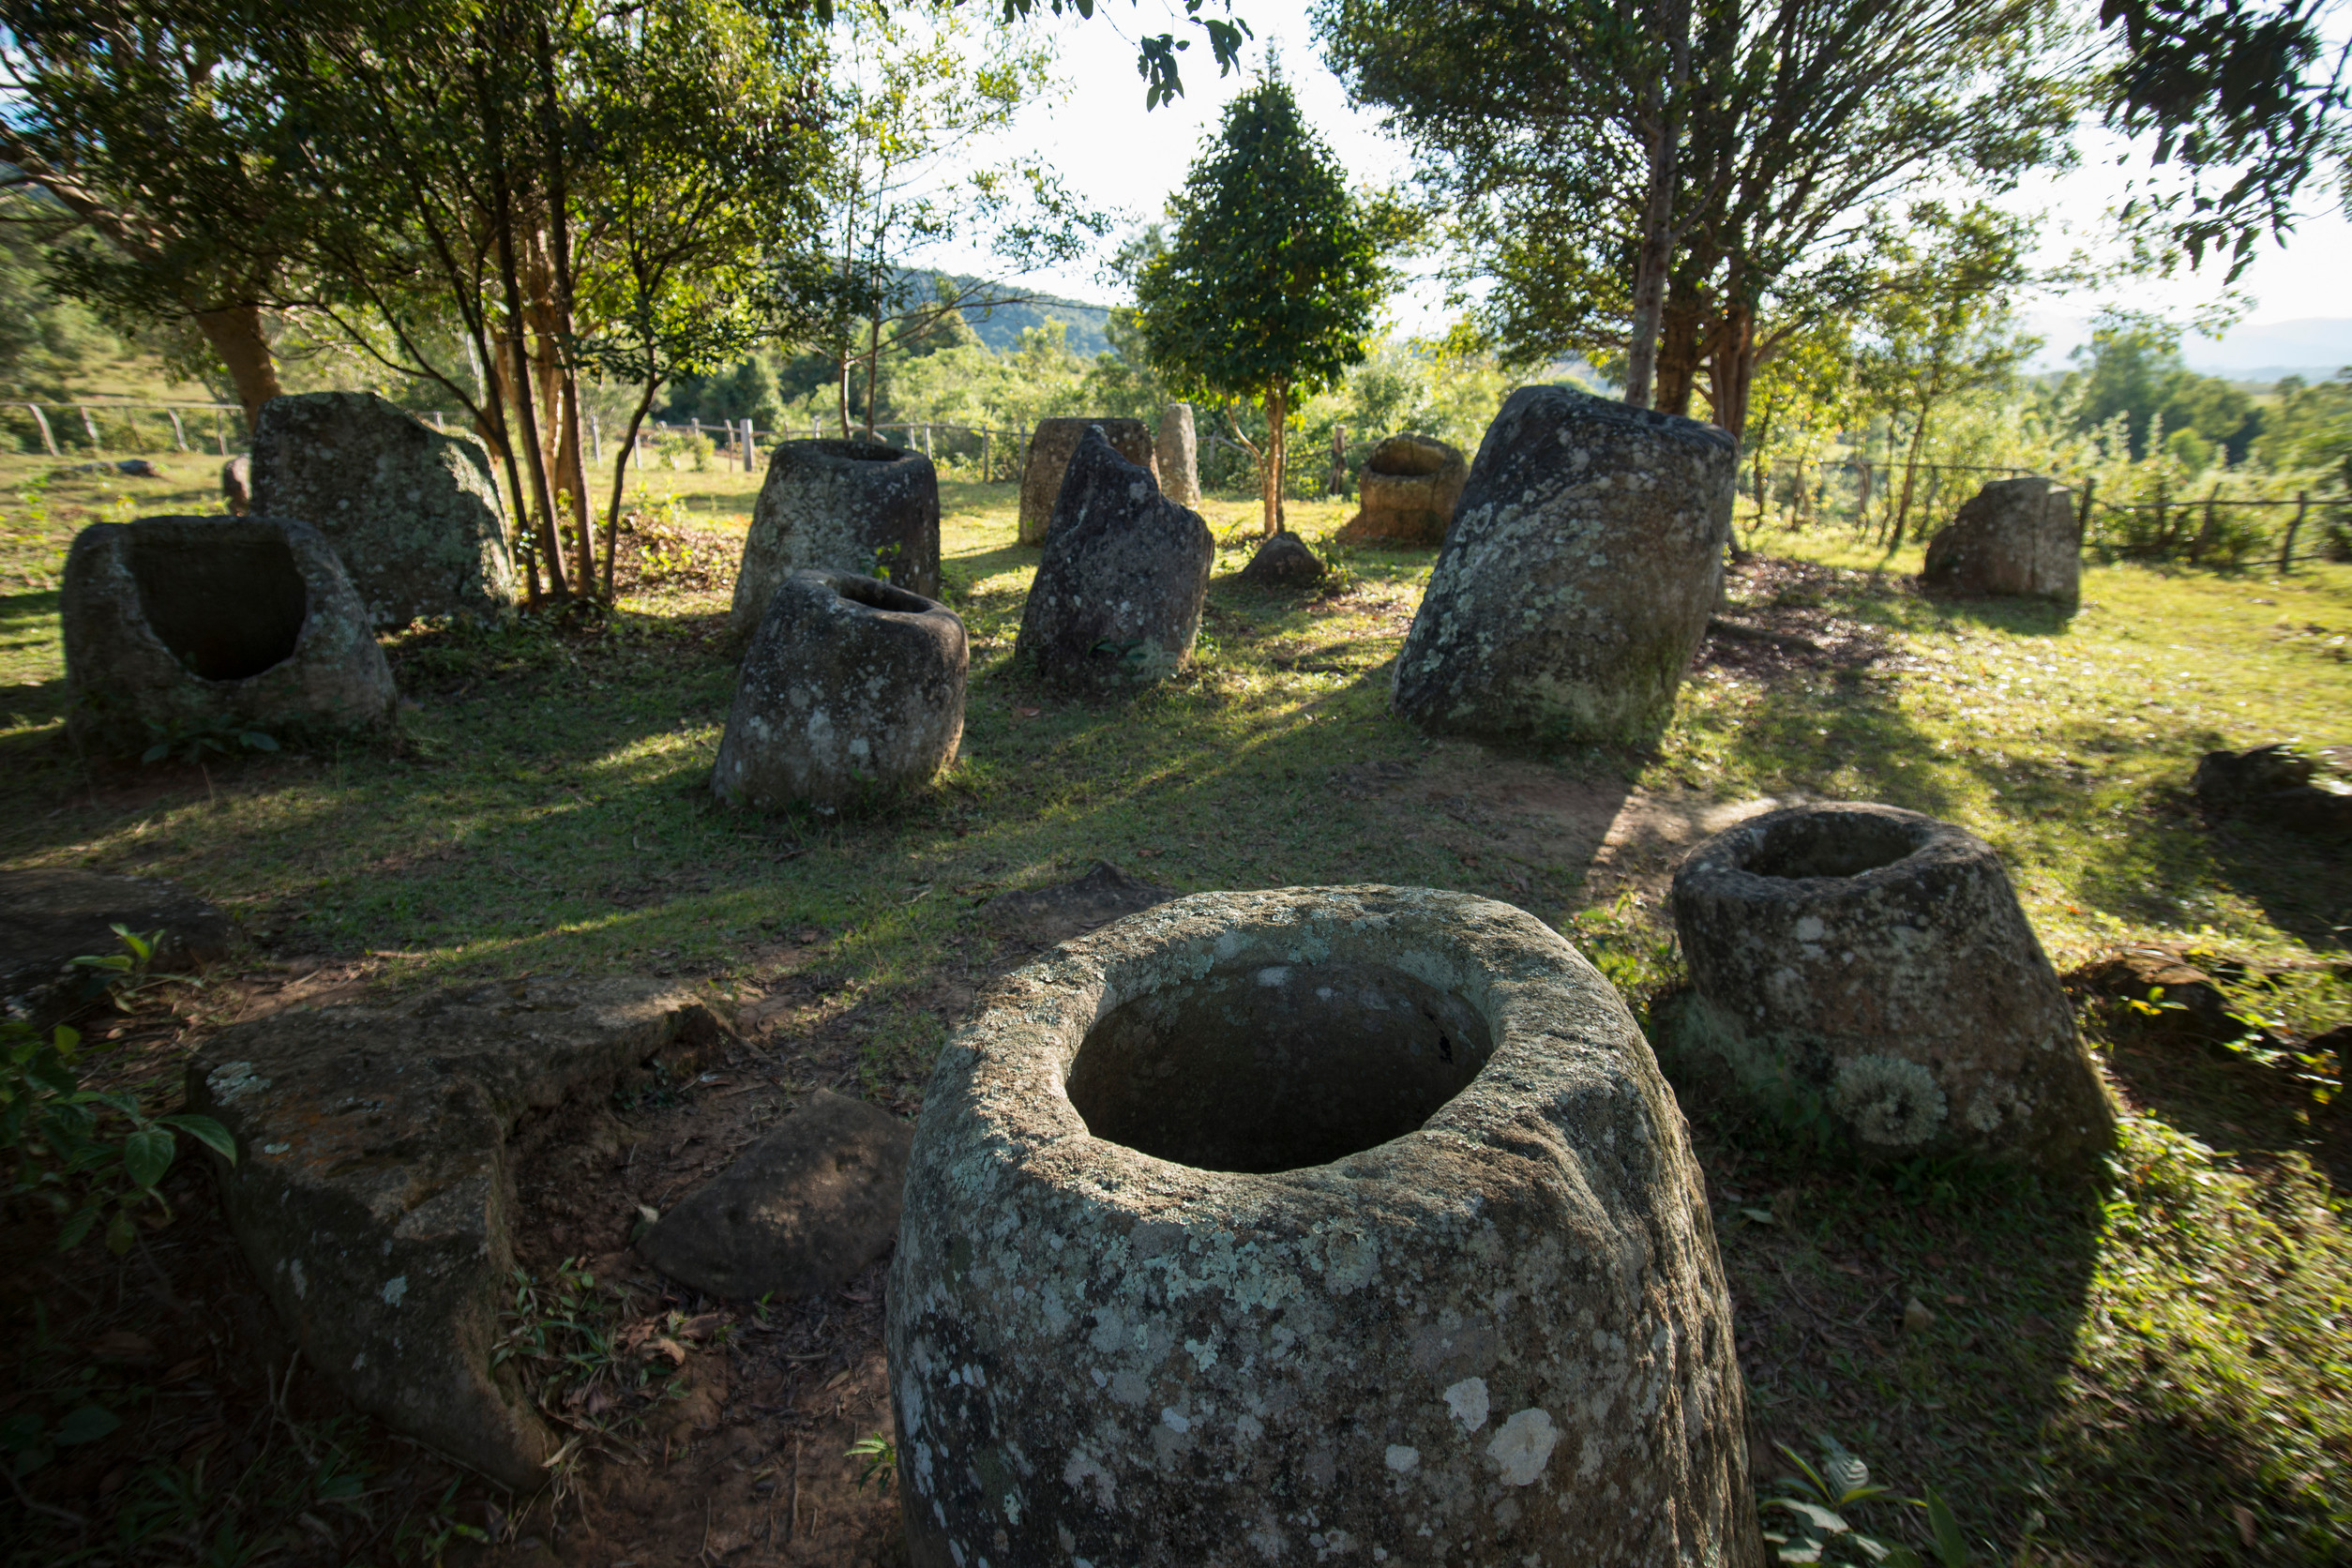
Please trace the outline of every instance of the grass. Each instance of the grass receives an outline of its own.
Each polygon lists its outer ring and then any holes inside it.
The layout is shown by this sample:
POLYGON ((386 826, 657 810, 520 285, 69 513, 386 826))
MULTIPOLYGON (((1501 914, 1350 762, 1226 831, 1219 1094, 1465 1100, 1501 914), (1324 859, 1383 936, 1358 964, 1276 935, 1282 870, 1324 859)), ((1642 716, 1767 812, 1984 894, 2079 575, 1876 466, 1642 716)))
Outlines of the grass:
MULTIPOLYGON (((740 995, 776 934, 817 927, 869 1020, 858 1081, 870 1098, 911 1109, 945 1029, 926 988, 987 897, 1074 875, 1099 857, 1181 890, 1380 880, 1457 887, 1517 902, 1569 932, 1639 1002, 1676 983, 1679 966, 1651 883, 1605 902, 1576 854, 1515 863, 1421 828, 1444 804, 1368 802, 1334 781, 1381 765, 1465 777, 1502 764, 1709 800, 1802 795, 1885 800, 1963 823, 1996 845, 2060 968, 2123 944, 2161 941, 2229 958, 2238 999, 2298 1041, 2352 1016, 2352 879, 2343 849, 2197 815, 2184 787, 2200 750, 2275 740, 2352 741, 2352 567, 2317 563, 2288 577, 2094 565, 2076 616, 2017 602, 1939 604, 1909 590, 1916 550, 1885 559, 1831 535, 1761 536, 1772 560, 1734 579, 1728 614, 1801 627, 1821 656, 1708 659, 1652 752, 1503 760, 1414 734, 1386 714, 1388 668, 1427 580, 1427 553, 1355 552, 1345 591, 1305 601, 1240 588, 1254 503, 1214 499, 1204 507, 1223 545, 1195 668, 1127 701, 1078 701, 1027 683, 1009 662, 1034 551, 1013 545, 1012 486, 943 487, 948 590, 972 630, 972 675, 962 759, 931 792, 867 815, 750 817, 715 808, 706 783, 733 685, 717 645, 728 584, 688 566, 642 586, 604 622, 402 633, 386 643, 410 707, 394 740, 212 766, 84 763, 65 747, 53 573, 75 526, 133 512, 210 509, 214 463, 171 456, 158 482, 57 476, 45 460, 0 460, 0 864, 90 866, 174 878, 231 909, 267 949, 361 959, 378 988, 475 975, 653 969, 740 995)), ((1729 1108, 1694 1105, 1759 1425, 1805 1451, 1830 1431, 1905 1493, 1935 1485, 2007 1561, 2030 1536, 2034 1561, 2127 1564, 2352 1560, 2352 1249, 2344 1228, 2346 1124, 2329 1094, 2340 1063, 2165 1042, 2138 1015, 2093 1005, 2085 1018, 2133 1119, 2105 1187, 2067 1194, 1963 1168, 1859 1168, 1729 1108)), ((658 475, 716 554, 740 529, 755 477, 716 472, 658 475)), ((1347 508, 1294 502, 1291 527, 1322 537, 1347 508)), ((1877 1503, 1885 1533, 1920 1535, 1903 1510, 1877 1503)))

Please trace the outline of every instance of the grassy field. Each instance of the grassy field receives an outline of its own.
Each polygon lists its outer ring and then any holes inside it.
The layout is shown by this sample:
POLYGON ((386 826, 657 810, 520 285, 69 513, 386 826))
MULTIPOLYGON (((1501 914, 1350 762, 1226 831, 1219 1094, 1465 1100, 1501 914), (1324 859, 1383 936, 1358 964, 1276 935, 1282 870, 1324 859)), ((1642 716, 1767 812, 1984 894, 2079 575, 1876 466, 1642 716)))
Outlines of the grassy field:
MULTIPOLYGON (((1712 640, 1652 751, 1525 758, 1423 739, 1386 714, 1388 669, 1427 580, 1427 552, 1354 552, 1336 591, 1293 599, 1241 588, 1252 502, 1208 503, 1221 548, 1197 665, 1161 688, 1121 702, 1078 701, 1028 684, 1008 663, 1035 551, 1014 545, 1012 487, 946 487, 948 590, 972 634, 964 755, 932 792, 868 816, 754 818, 715 808, 706 783, 733 684, 717 643, 750 475, 656 474, 682 514, 617 615, 596 622, 400 634, 386 643, 408 703, 396 739, 309 753, 149 766, 76 758, 65 746, 54 574, 74 528, 102 519, 211 507, 214 464, 167 457, 161 481, 56 474, 53 463, 0 458, 0 864, 133 870, 175 879, 233 911, 272 962, 335 961, 355 988, 400 988, 461 975, 649 971, 692 976, 732 1007, 758 1002, 787 936, 813 930, 844 991, 837 1023, 867 1097, 911 1114, 983 933, 974 907, 997 892, 1070 878, 1100 857, 1178 890, 1378 881, 1465 888, 1522 905, 1577 939, 1643 1006, 1681 976, 1658 902, 1666 840, 1645 859, 1628 825, 1684 822, 1754 797, 1878 799, 1961 822, 1997 846, 2061 970, 2128 943, 2163 942, 2201 955, 2287 1046, 2352 1018, 2352 871, 2344 848, 2199 816, 2185 789, 2200 751, 2282 739, 2352 743, 2352 566, 2317 564, 2284 579, 2115 565, 2088 570, 2082 611, 1920 597, 1915 551, 1882 560, 1832 535, 1763 535, 1724 613, 1780 641, 1712 640)), ((2333 1058, 2178 1044, 2108 1005, 2086 1002, 2086 1025, 2133 1120, 2106 1186, 2066 1194, 1963 1169, 1863 1170, 1731 1110, 1696 1106, 1759 1433, 1804 1449, 1832 1434, 1905 1495, 1935 1486, 2005 1562, 2352 1562, 2352 1249, 2343 1224, 2352 1161, 2333 1058)), ((140 1069, 166 1095, 174 1054, 216 1022, 197 992, 140 1069)), ((1316 540, 1344 520, 1344 506, 1293 503, 1291 527, 1316 540)), ((1912 1512, 1886 1501, 1868 1523, 1918 1538, 1912 1512)))

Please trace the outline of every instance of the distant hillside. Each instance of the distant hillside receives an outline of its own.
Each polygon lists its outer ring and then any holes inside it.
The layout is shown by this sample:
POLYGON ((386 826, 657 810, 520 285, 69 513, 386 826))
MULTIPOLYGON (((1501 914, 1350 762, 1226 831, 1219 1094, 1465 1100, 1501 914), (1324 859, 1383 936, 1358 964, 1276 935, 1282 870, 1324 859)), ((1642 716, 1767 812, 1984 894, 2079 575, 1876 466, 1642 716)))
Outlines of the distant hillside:
POLYGON ((1109 314, 1108 308, 1048 296, 1033 305, 1007 305, 995 307, 992 310, 968 309, 963 314, 975 332, 991 350, 1002 353, 1018 349, 1021 332, 1056 319, 1065 324, 1067 346, 1076 354, 1089 359, 1111 347, 1104 331, 1109 314))

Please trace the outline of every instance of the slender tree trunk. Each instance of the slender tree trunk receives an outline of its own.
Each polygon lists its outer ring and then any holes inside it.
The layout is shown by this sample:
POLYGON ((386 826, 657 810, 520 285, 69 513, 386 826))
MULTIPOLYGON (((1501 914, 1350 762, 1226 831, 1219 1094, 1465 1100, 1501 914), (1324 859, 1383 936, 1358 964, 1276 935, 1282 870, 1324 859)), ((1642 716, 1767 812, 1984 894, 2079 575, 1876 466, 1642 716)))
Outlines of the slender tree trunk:
POLYGON ((241 305, 193 313, 196 323, 227 369, 250 429, 263 404, 282 393, 273 354, 256 306, 241 305))
POLYGON ((1920 455, 1923 442, 1925 420, 1932 409, 1932 400, 1923 400, 1916 412, 1914 428, 1906 454, 1904 481, 1888 548, 1891 551, 1901 547, 1914 492, 1920 455))
POLYGON ((560 543, 555 534, 552 492, 534 400, 526 342, 527 324, 522 299, 513 219, 512 194, 507 175, 501 108, 479 58, 474 64, 476 90, 482 103, 490 143, 496 249, 507 315, 513 404, 522 424, 521 438, 528 457, 550 593, 560 598, 567 596, 560 543))
POLYGON ((558 402, 561 413, 559 468, 565 474, 578 541, 578 578, 583 594, 593 594, 596 574, 589 514, 578 377, 573 360, 574 296, 565 147, 551 38, 543 16, 535 23, 549 198, 548 217, 553 264, 554 348, 559 370, 558 402))
POLYGON ((1288 386, 1286 382, 1277 382, 1269 390, 1266 402, 1270 429, 1266 449, 1261 463, 1263 519, 1263 533, 1270 536, 1280 531, 1282 516, 1282 490, 1287 451, 1288 386))
POLYGON ((1756 364, 1755 322, 1753 308, 1735 300, 1726 304, 1716 320, 1709 359, 1714 423, 1737 438, 1743 436, 1756 364))
POLYGON ((870 322, 868 348, 865 356, 867 367, 866 411, 864 433, 869 441, 876 439, 876 422, 878 415, 880 333, 882 320, 877 314, 870 322))
POLYGON ((845 442, 851 435, 849 403, 850 368, 853 360, 845 336, 837 358, 837 403, 840 436, 845 442))
POLYGON ((1648 149, 1649 172, 1644 205, 1642 241, 1636 256, 1632 302, 1624 401, 1633 407, 1651 407, 1655 384, 1668 272, 1673 251, 1674 144, 1660 87, 1653 87, 1651 126, 1648 149))
POLYGON ((626 477, 628 463, 636 446, 638 435, 660 384, 659 378, 649 381, 631 415, 615 468, 611 496, 605 521, 602 597, 607 604, 616 603, 615 574, 618 520, 624 505, 626 477))
POLYGON ((1697 290, 1681 286, 1679 282, 1666 303, 1658 353, 1658 380, 1652 407, 1680 416, 1688 416, 1700 358, 1701 326, 1707 305, 1697 290))

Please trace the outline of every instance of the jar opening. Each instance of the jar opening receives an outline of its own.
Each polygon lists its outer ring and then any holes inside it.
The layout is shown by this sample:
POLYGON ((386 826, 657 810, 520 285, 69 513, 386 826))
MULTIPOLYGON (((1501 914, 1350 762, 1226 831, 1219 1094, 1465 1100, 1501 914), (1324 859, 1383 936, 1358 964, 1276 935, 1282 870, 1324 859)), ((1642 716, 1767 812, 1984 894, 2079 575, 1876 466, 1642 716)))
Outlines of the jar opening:
POLYGON ((1755 875, 1780 879, 1847 878, 1894 864, 1913 852, 1926 836, 1919 827, 1856 813, 1833 812, 1798 818, 1769 828, 1762 842, 1740 867, 1755 875))
POLYGON ((294 656, 308 614, 308 590, 285 536, 273 525, 242 523, 188 525, 160 521, 133 524, 127 559, 143 613, 156 635, 187 670, 205 680, 227 682, 257 676, 294 656))

